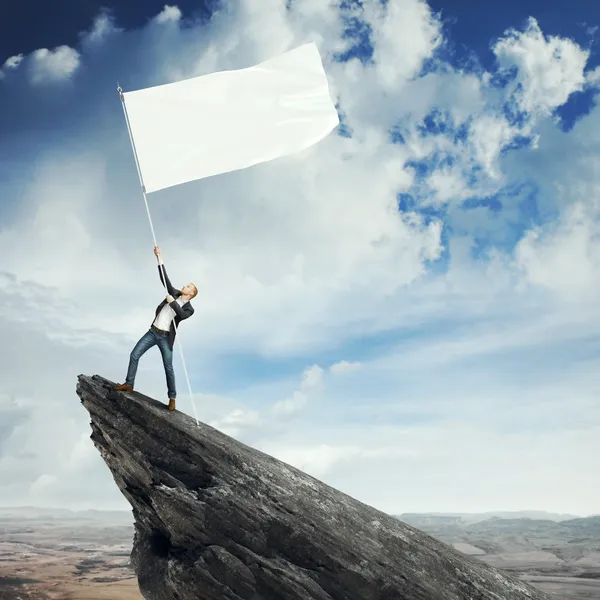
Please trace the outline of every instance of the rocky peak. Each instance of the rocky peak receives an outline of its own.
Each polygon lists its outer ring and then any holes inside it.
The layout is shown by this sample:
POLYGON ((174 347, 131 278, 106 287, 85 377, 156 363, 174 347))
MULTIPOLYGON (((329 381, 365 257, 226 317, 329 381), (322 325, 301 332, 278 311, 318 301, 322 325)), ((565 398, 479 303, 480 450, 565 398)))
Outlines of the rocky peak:
POLYGON ((91 417, 92 439, 109 468, 119 489, 132 506, 135 528, 132 561, 143 597, 149 600, 548 600, 550 596, 459 552, 395 518, 366 505, 292 467, 230 437, 177 411, 169 412, 164 404, 137 392, 122 393, 111 390, 115 383, 98 376, 78 376, 77 393, 91 417))

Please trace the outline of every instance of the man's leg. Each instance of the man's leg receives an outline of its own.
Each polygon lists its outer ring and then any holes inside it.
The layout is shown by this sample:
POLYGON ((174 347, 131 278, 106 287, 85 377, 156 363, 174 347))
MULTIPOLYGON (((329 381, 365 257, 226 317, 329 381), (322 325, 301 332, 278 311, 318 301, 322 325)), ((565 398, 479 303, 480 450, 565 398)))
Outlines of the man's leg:
POLYGON ((130 355, 130 360, 125 383, 117 388, 125 390, 129 388, 133 389, 139 361, 142 355, 157 343, 156 337, 153 331, 148 330, 140 339, 135 346, 130 355))
POLYGON ((161 353, 165 372, 169 402, 169 409, 174 411, 175 407, 176 391, 175 375, 172 361, 173 353, 169 346, 167 337, 161 337, 158 343, 161 353))

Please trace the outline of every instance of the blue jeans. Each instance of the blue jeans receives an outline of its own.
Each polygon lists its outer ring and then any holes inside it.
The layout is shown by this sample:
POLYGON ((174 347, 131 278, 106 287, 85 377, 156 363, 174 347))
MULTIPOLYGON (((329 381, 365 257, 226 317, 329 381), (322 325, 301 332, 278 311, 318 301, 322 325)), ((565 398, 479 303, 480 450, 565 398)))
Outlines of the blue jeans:
POLYGON ((169 398, 176 398, 175 376, 172 361, 172 351, 169 346, 167 334, 162 334, 149 329, 140 339, 131 352, 128 370, 125 382, 133 387, 137 371, 139 361, 142 355, 155 345, 158 345, 161 353, 165 372, 169 398))

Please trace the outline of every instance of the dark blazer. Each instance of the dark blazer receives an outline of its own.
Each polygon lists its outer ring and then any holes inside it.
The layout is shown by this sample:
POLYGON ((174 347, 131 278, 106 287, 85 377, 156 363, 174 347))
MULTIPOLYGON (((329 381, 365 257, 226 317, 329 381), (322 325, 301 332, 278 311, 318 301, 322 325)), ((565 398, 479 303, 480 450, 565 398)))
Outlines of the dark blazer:
MULTIPOLYGON (((189 301, 181 306, 175 301, 183 293, 179 290, 174 288, 171 283, 166 272, 166 268, 164 271, 166 282, 163 278, 163 269, 164 265, 158 265, 160 281, 166 286, 168 292, 175 300, 169 304, 175 313, 174 321, 175 325, 169 329, 169 336, 168 340, 170 349, 173 350, 174 343, 176 332, 176 328, 182 320, 184 320, 190 317, 194 314, 194 309, 189 301)), ((155 313, 155 319, 167 302, 166 297, 157 307, 155 313)))

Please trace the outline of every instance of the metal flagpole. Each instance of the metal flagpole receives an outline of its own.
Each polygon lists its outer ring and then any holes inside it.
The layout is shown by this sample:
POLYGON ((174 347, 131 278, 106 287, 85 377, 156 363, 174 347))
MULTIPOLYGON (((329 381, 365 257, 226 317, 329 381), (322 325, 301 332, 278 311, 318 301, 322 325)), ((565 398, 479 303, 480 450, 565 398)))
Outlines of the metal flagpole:
MULTIPOLYGON (((136 165, 140 182, 142 192, 147 214, 155 246, 158 246, 147 200, 146 191, 140 167, 128 116, 122 89, 118 84, 117 90, 121 101, 136 165)), ((193 395, 189 378, 180 341, 179 336, 176 336, 177 341, 187 382, 195 418, 197 426, 199 425, 194 402, 193 395)), ((163 285, 166 290, 166 274, 164 264, 161 264, 163 275, 163 285)), ((177 334, 177 327, 174 319, 172 323, 177 334)))

